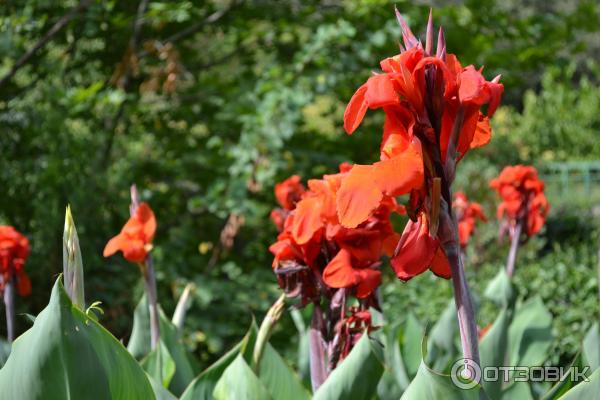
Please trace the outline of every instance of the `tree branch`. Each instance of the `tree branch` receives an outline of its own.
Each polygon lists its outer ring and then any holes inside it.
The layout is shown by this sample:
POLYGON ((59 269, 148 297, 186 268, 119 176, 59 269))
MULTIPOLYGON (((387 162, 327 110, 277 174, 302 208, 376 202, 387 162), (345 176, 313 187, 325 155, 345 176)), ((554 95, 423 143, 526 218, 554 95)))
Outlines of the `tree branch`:
POLYGON ((72 20, 82 11, 86 9, 91 4, 91 0, 81 0, 81 2, 67 14, 60 18, 44 36, 31 48, 17 61, 6 75, 0 79, 0 87, 4 86, 7 83, 13 78, 17 71, 29 62, 38 50, 42 48, 72 20))

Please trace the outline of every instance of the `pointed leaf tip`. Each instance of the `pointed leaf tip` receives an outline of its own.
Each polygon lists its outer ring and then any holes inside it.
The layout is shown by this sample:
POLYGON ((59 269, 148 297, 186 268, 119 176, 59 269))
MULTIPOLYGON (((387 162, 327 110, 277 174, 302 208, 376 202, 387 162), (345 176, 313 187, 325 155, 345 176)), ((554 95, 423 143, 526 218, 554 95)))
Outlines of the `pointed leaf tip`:
POLYGON ((71 210, 70 204, 68 205, 65 214, 65 220, 63 236, 63 276, 65 289, 74 304, 82 310, 85 308, 83 270, 82 259, 78 236, 71 210))
POLYGON ((433 45, 433 24, 432 13, 432 9, 430 8, 427 26, 426 37, 426 43, 425 50, 428 55, 432 55, 433 45))

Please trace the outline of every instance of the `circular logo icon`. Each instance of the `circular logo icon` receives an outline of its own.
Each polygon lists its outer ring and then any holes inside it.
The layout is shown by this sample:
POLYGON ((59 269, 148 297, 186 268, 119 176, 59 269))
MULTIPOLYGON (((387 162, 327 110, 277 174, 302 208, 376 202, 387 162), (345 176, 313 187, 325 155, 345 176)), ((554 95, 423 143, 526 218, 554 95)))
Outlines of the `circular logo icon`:
POLYGON ((478 385, 481 379, 481 367, 474 361, 467 358, 457 360, 452 366, 451 371, 451 379, 454 385, 461 389, 465 389, 466 390, 471 389, 478 385))

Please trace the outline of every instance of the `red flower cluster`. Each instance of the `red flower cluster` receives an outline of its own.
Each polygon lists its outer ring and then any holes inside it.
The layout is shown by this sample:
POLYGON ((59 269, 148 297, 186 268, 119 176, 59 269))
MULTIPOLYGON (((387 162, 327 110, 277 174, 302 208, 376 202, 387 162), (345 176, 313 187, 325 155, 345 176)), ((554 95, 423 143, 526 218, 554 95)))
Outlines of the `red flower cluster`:
POLYGON ((531 236, 539 232, 543 225, 548 214, 550 207, 548 202, 544 194, 544 182, 539 179, 537 171, 533 166, 517 165, 505 167, 499 176, 490 182, 490 186, 496 190, 502 198, 502 202, 497 209, 498 220, 506 217, 511 224, 523 223, 524 231, 527 236, 531 236))
POLYGON ((337 196, 337 207, 341 224, 347 227, 355 227, 367 220, 385 199, 410 193, 407 210, 411 219, 402 236, 392 264, 399 278, 406 280, 431 268, 433 272, 446 278, 450 277, 450 269, 441 245, 455 239, 442 236, 448 235, 449 229, 445 229, 443 235, 438 232, 438 218, 449 216, 452 202, 451 187, 457 162, 471 149, 485 145, 490 141, 491 131, 489 120, 498 106, 503 89, 498 77, 486 82, 481 70, 471 65, 463 67, 454 54, 446 54, 444 35, 440 28, 436 50, 433 54, 433 27, 430 15, 425 49, 413 34, 401 15, 396 13, 403 32, 404 46, 399 55, 384 59, 380 64, 383 72, 370 77, 355 93, 347 106, 344 116, 344 127, 349 135, 356 130, 368 109, 382 108, 385 115, 379 161, 371 165, 355 165, 344 180, 337 196), (486 114, 479 110, 487 105, 486 114))
POLYGON ((358 298, 365 298, 371 295, 381 282, 381 273, 378 267, 383 254, 391 255, 398 239, 398 235, 394 231, 390 221, 390 214, 396 211, 403 212, 389 195, 369 217, 359 225, 353 228, 344 227, 339 222, 336 210, 336 199, 342 181, 348 174, 349 165, 341 164, 339 174, 326 175, 321 179, 308 180, 308 191, 295 184, 295 193, 301 193, 301 198, 287 214, 277 241, 268 248, 274 255, 273 267, 278 275, 281 286, 291 295, 301 294, 303 303, 316 299, 330 288, 352 288, 358 298))
POLYGON ((22 296, 28 296, 31 292, 31 282, 24 270, 24 265, 29 253, 29 243, 28 239, 11 226, 0 226, 0 291, 3 290, 6 283, 15 280, 17 293, 22 296))
POLYGON ((461 247, 466 247, 470 238, 474 231, 475 227, 475 223, 477 219, 484 222, 487 222, 487 218, 480 204, 475 202, 470 202, 465 194, 461 192, 456 192, 454 195, 453 207, 458 223, 458 227, 459 239, 461 247))
POLYGON ((125 259, 131 262, 138 263, 144 262, 149 252, 152 248, 152 241, 157 227, 155 216, 151 208, 145 203, 141 203, 137 208, 134 214, 126 223, 119 234, 111 239, 107 243, 103 252, 103 257, 108 257, 114 254, 118 251, 122 251, 125 259))

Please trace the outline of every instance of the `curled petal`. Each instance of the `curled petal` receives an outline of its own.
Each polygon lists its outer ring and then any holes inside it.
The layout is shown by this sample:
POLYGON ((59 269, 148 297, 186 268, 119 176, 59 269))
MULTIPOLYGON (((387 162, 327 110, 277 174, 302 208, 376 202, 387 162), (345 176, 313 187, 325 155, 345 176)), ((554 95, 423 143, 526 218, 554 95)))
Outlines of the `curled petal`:
POLYGON ((120 234, 109 240, 104 249, 103 254, 104 257, 108 257, 114 254, 118 251, 122 249, 123 247, 124 241, 127 239, 121 234, 120 234))
POLYGON ((442 248, 439 246, 432 260, 430 268, 433 273, 438 276, 447 279, 451 279, 451 270, 449 262, 442 248))
POLYGON ((417 223, 409 219, 401 238, 398 247, 397 255, 391 259, 391 264, 395 272, 399 279, 406 281, 417 275, 421 274, 428 269, 439 246, 438 240, 429 236, 429 229, 427 220, 424 214, 420 214, 417 223))
POLYGON ((338 253, 328 264, 323 272, 323 281, 329 286, 333 288, 343 288, 352 286, 358 283, 358 278, 352 265, 352 260, 350 252, 342 248, 338 253))
POLYGON ((324 227, 323 221, 321 219, 321 204, 318 197, 309 197, 298 202, 294 214, 291 230, 292 236, 297 244, 304 244, 311 240, 317 231, 324 227))

